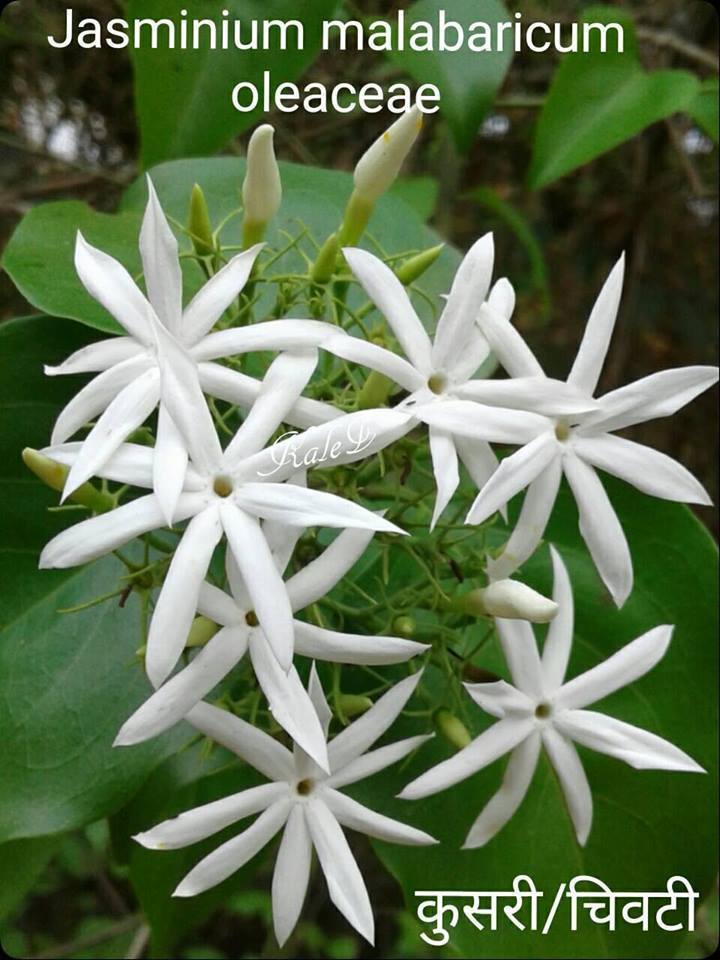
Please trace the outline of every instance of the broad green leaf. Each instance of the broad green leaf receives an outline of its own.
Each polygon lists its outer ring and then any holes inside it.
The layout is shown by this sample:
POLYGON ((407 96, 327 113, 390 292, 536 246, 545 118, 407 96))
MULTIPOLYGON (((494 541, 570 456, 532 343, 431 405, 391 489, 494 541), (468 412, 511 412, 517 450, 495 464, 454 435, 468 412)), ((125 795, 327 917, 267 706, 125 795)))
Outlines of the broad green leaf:
POLYGON ((59 499, 27 472, 19 457, 23 445, 44 446, 61 403, 77 388, 78 378, 44 378, 42 362, 55 363, 82 343, 82 328, 57 318, 43 317, 7 322, 0 327, 0 396, 4 421, 0 450, 0 489, 4 510, 0 549, 0 572, 3 581, 0 644, 0 674, 3 679, 0 718, 5 742, 0 757, 0 842, 58 832, 96 820, 120 806, 175 742, 168 736, 129 751, 110 747, 120 725, 147 692, 147 684, 134 657, 139 635, 138 601, 132 595, 121 609, 116 598, 78 614, 61 614, 57 612, 117 589, 125 569, 112 557, 72 571, 37 571, 37 556, 42 546, 61 527, 82 517, 83 512, 47 515, 47 507, 59 499))
POLYGON ((702 80, 699 91, 688 107, 688 112, 694 121, 717 143, 719 138, 720 111, 719 102, 720 93, 718 77, 702 80))
MULTIPOLYGON (((36 309, 77 320, 99 330, 118 332, 118 325, 85 291, 75 273, 73 255, 76 231, 79 227, 90 242, 119 259, 136 278, 141 281, 137 239, 147 194, 144 179, 140 177, 128 190, 119 213, 113 216, 97 213, 79 202, 46 203, 33 209, 18 226, 6 249, 2 264, 25 297, 36 309)), ((319 244, 338 227, 352 187, 352 176, 348 173, 310 168, 293 164, 281 164, 284 203, 268 234, 268 242, 278 249, 288 246, 288 236, 297 237, 306 228, 319 244)), ((150 171, 166 212, 179 223, 186 223, 191 190, 195 182, 202 184, 214 226, 231 216, 221 234, 224 244, 238 244, 240 230, 238 213, 240 185, 244 174, 244 161, 230 158, 173 161, 150 171)), ((439 236, 423 224, 421 217, 403 199, 391 194, 380 199, 363 243, 373 249, 372 237, 380 237, 384 249, 391 253, 413 252, 439 243, 439 236)), ((422 279, 422 287, 433 294, 446 293, 460 257, 449 245, 422 279)), ((193 261, 183 260, 184 294, 186 304, 202 282, 202 274, 193 261)), ((294 249, 276 262, 276 270, 307 271, 307 263, 294 249)), ((310 259, 318 250, 308 238, 301 245, 310 259)), ((178 231, 180 251, 190 251, 190 240, 178 231)), ((260 306, 269 309, 274 301, 265 300, 260 306)))
POLYGON ((585 164, 634 136, 651 124, 676 112, 687 110, 698 93, 698 80, 693 74, 682 70, 645 71, 639 63, 633 21, 617 7, 594 7, 585 12, 583 24, 618 22, 624 27, 624 51, 619 53, 616 32, 607 34, 607 50, 601 51, 601 30, 592 30, 589 52, 566 53, 555 73, 536 127, 528 180, 532 188, 540 188, 585 164))
POLYGON ((507 9, 499 0, 456 0, 444 8, 447 24, 447 46, 456 44, 459 33, 451 24, 458 24, 466 39, 471 33, 477 36, 478 50, 470 50, 464 45, 456 50, 439 51, 438 4, 433 0, 419 0, 407 10, 405 50, 395 49, 387 55, 419 83, 431 83, 437 86, 441 95, 440 113, 447 121, 459 150, 467 151, 476 136, 480 123, 490 108, 503 81, 512 57, 512 48, 509 43, 501 50, 497 49, 495 38, 495 25, 510 19, 507 9), (434 51, 409 50, 408 43, 412 24, 419 20, 428 21, 436 27, 434 51), (487 49, 484 49, 483 34, 479 32, 477 25, 480 20, 488 25, 487 49), (469 31, 474 23, 477 29, 469 31))
POLYGON ((247 866, 234 874, 225 882, 201 895, 188 899, 172 899, 172 892, 190 869, 212 850, 247 827, 249 822, 242 822, 202 842, 179 850, 167 851, 148 851, 130 837, 182 812, 232 794, 265 781, 250 768, 216 745, 209 753, 207 741, 202 741, 166 760, 157 768, 133 799, 112 818, 112 835, 121 859, 128 864, 130 881, 144 915, 151 928, 151 955, 158 957, 172 956, 178 942, 206 920, 215 910, 248 882, 264 856, 262 852, 247 866))
MULTIPOLYGON (((203 0, 202 9, 190 7, 188 16, 215 21, 219 38, 223 11, 229 11, 230 36, 234 37, 233 20, 241 21, 243 44, 250 41, 255 20, 261 50, 240 51, 232 44, 228 50, 210 48, 207 27, 200 29, 199 50, 179 48, 180 11, 189 10, 184 0, 129 0, 128 19, 145 18, 171 20, 177 41, 174 49, 169 49, 166 27, 156 50, 146 44, 133 51, 136 106, 140 129, 142 164, 147 167, 167 159, 215 152, 234 136, 253 125, 262 115, 262 86, 264 70, 270 73, 273 91, 280 83, 297 79, 312 62, 320 48, 322 20, 333 13, 336 0, 306 0, 301 4, 288 0, 203 0), (259 108, 250 113, 241 113, 234 108, 231 97, 234 86, 241 81, 253 83, 261 89, 259 108), (262 49, 263 23, 272 20, 301 22, 303 29, 303 43, 298 45, 293 28, 288 32, 285 50, 280 48, 280 31, 276 26, 270 30, 268 49, 262 49)), ((188 29, 192 38, 192 27, 188 20, 188 29)))
POLYGON ((424 223, 431 218, 435 209, 438 192, 438 181, 432 176, 409 176, 398 178, 391 188, 391 193, 402 200, 413 209, 416 214, 424 223))
POLYGON ((57 850, 63 837, 53 836, 10 841, 0 846, 0 929, 6 920, 20 905, 25 897, 29 893, 57 850))
MULTIPOLYGON (((664 623, 677 625, 668 654, 647 676, 601 702, 598 709, 662 735, 687 751, 710 772, 704 775, 635 770, 614 759, 579 748, 594 795, 595 819, 586 849, 578 848, 557 782, 544 757, 530 791, 514 819, 484 848, 472 852, 459 849, 473 820, 500 784, 504 761, 498 761, 464 783, 418 802, 386 800, 414 777, 451 753, 451 748, 437 739, 420 751, 405 769, 389 771, 358 790, 358 796, 378 809, 428 830, 443 842, 438 847, 418 849, 376 844, 380 857, 403 886, 409 911, 417 908, 414 890, 510 890, 515 875, 528 874, 544 894, 540 907, 541 927, 559 884, 581 874, 593 875, 618 891, 663 891, 669 876, 683 875, 703 897, 711 889, 716 875, 717 741, 717 553, 708 533, 685 507, 645 497, 614 480, 607 487, 628 535, 636 570, 635 588, 624 608, 617 612, 603 588, 577 532, 577 516, 569 493, 564 489, 547 535, 561 552, 570 570, 576 606, 576 631, 568 678, 585 670, 653 626, 664 623)), ((658 931, 652 918, 649 931, 618 921, 616 932, 582 921, 577 933, 569 934, 569 904, 565 900, 548 935, 517 930, 501 913, 498 932, 478 932, 462 915, 456 929, 450 929, 451 947, 466 957, 670 957, 685 935, 658 931)), ((548 552, 543 549, 527 567, 528 581, 546 593, 552 587, 548 552)), ((499 650, 493 643, 474 658, 475 664, 507 677, 499 650)), ((490 723, 467 697, 461 717, 475 734, 490 723)))

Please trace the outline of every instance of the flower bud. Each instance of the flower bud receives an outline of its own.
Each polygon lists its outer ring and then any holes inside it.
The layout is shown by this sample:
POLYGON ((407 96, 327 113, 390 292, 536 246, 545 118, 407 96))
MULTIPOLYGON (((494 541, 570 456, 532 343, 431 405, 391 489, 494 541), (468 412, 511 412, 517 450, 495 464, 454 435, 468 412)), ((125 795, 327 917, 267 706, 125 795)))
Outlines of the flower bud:
POLYGON ((422 114, 416 105, 394 122, 369 148, 359 160, 354 171, 355 192, 369 204, 374 204, 381 195, 386 192, 395 180, 404 161, 422 128, 422 114))
POLYGON ((396 271, 396 276, 404 286, 408 286, 416 280, 429 269, 437 259, 444 248, 444 244, 438 244, 406 260, 396 271))
POLYGON ((281 204, 282 194, 280 174, 273 148, 274 128, 268 124, 263 124, 254 131, 248 145, 246 161, 246 173, 242 188, 242 195, 244 207, 243 234, 243 243, 246 248, 260 241, 264 234, 266 225, 276 214, 281 204))
POLYGON ((558 609, 557 604, 521 582, 509 579, 503 579, 490 583, 486 588, 474 590, 458 599, 456 608, 475 616, 488 616, 509 619, 521 619, 537 623, 546 623, 554 619, 558 609))
POLYGON ((218 632, 219 627, 216 623, 201 615, 194 618, 186 643, 186 648, 197 647, 203 646, 218 632))
POLYGON ((369 374, 358 395, 358 409, 363 410, 372 409, 383 406, 385 404, 393 386, 393 381, 383 374, 372 370, 369 374))
POLYGON ((392 627, 393 632, 403 638, 411 638, 415 632, 416 626, 414 619, 412 617, 405 615, 400 615, 393 620, 392 627))
POLYGON ((467 729, 460 719, 453 714, 448 710, 443 708, 437 711, 434 718, 436 726, 440 732, 451 745, 460 750, 469 745, 472 739, 467 729))
POLYGON ((202 257, 214 254, 214 239, 206 200, 201 187, 196 182, 192 189, 189 210, 188 229, 195 252, 202 257))
POLYGON ((338 705, 339 709, 344 716, 349 718, 364 713, 373 706, 373 702, 366 696, 353 694, 341 693, 338 697, 338 705))
MULTIPOLYGON (((33 448, 25 448, 22 452, 22 460, 28 468, 51 489, 62 492, 69 472, 69 467, 49 458, 33 448)), ((114 508, 116 504, 115 498, 93 486, 89 481, 79 487, 69 496, 68 500, 86 507, 96 513, 106 512, 114 508)))
POLYGON ((323 285, 329 282, 333 275, 337 261, 340 247, 337 233, 332 233, 323 244, 311 269, 310 275, 310 279, 313 284, 319 285, 323 285))

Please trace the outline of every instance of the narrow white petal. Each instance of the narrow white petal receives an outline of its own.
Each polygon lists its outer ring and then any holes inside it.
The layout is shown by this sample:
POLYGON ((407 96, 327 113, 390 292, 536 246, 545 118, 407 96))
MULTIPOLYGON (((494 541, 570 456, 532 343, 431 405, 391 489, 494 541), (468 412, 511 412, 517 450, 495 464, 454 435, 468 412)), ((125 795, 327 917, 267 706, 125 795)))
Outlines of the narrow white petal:
POLYGON ((590 395, 594 393, 603 367, 614 328, 622 292, 625 261, 623 253, 612 269, 600 292, 591 312, 578 352, 567 382, 578 387, 590 395))
POLYGON ((431 426, 435 426, 454 434, 496 443, 526 443, 547 432, 551 425, 551 421, 541 415, 529 412, 485 405, 469 400, 449 400, 412 406, 406 403, 403 408, 412 412, 414 416, 431 426))
POLYGON ((332 718, 332 711, 328 703, 315 663, 312 663, 308 683, 308 693, 321 724, 326 739, 332 718))
MULTIPOLYGON (((125 504, 104 514, 83 521, 63 531, 51 540, 42 551, 39 562, 40 568, 64 568, 76 566, 93 560, 119 547, 146 532, 163 527, 165 522, 155 495, 147 495, 125 504)), ((203 507, 196 494, 184 494, 180 499, 175 521, 185 519, 203 507)))
POLYGON ((686 753, 668 741, 643 729, 597 712, 584 710, 569 710, 559 714, 556 723, 565 735, 591 749, 617 758, 637 769, 659 769, 680 772, 706 772, 703 768, 686 753))
POLYGON ((44 366, 45 375, 51 376, 105 371, 109 368, 130 359, 134 359, 144 352, 144 347, 133 338, 122 336, 117 336, 89 344, 77 350, 57 366, 44 366))
POLYGON ((251 598, 257 618, 282 669, 289 670, 292 663, 294 635, 293 630, 292 613, 284 584, 275 564, 266 540, 256 520, 234 504, 229 503, 221 505, 221 519, 231 549, 251 598))
POLYGON ((714 366, 689 366, 661 371, 605 394, 599 401, 600 407, 599 411, 582 424, 582 433, 615 431, 641 422, 672 415, 701 393, 718 381, 718 368, 714 366))
POLYGON ((243 459, 261 449, 283 420, 309 382, 317 364, 317 350, 285 352, 276 357, 268 369, 257 397, 245 419, 225 451, 225 461, 229 470, 243 459))
POLYGON ((206 581, 200 587, 197 605, 197 612, 218 624, 225 626, 235 625, 244 621, 245 614, 237 605, 233 597, 206 581))
POLYGON ((528 486, 520 514, 512 533, 500 555, 488 560, 487 569, 489 577, 493 580, 510 576, 534 553, 542 538, 556 500, 562 477, 562 462, 560 457, 555 457, 528 486))
MULTIPOLYGON (((451 380, 458 384, 463 383, 473 376, 487 359, 490 352, 489 344, 477 325, 473 322, 464 343, 456 348, 454 358, 450 363, 449 370, 451 380)), ((472 319, 474 320, 477 312, 473 312, 472 319)))
MULTIPOLYGON (((153 484, 152 474, 153 470, 153 449, 139 444, 123 443, 118 448, 97 472, 96 476, 123 484, 143 487, 151 489, 153 484)), ((40 452, 49 458, 71 467, 76 461, 83 445, 83 441, 73 441, 44 448, 40 452)))
POLYGON ((673 626, 663 625, 651 629, 623 647, 603 662, 564 684, 557 696, 556 701, 559 709, 572 709, 585 707, 634 682, 654 667, 666 653, 672 636, 673 626))
POLYGON ((295 652, 301 655, 324 661, 352 664, 377 665, 405 662, 428 649, 428 645, 401 638, 381 636, 369 636, 337 632, 295 620, 295 652))
POLYGON ((473 849, 484 845, 496 835, 507 823, 518 809, 526 795, 537 765, 541 743, 540 734, 533 732, 512 751, 499 789, 487 803, 471 827, 463 844, 463 849, 473 849))
POLYGON ((551 544, 550 549, 552 560, 554 578, 553 599, 558 606, 558 612, 549 626, 543 649, 541 661, 545 685, 548 692, 556 690, 564 681, 572 645, 574 626, 574 605, 571 585, 567 569, 560 555, 551 544))
POLYGON ((171 519, 175 511, 176 505, 183 488, 188 464, 188 452, 183 439, 164 403, 160 403, 158 411, 157 433, 153 459, 153 489, 163 510, 167 523, 171 526, 171 519))
MULTIPOLYGON (((263 532, 276 564, 278 570, 282 575, 286 569, 298 542, 303 532, 302 528, 288 526, 284 524, 266 520, 262 526, 263 532)), ((288 483, 295 483, 300 486, 306 486, 306 471, 301 471, 294 477, 289 479, 288 483)))
POLYGON ((242 658, 247 648, 247 627, 225 627, 216 633, 185 668, 162 684, 151 697, 140 706, 122 726, 114 742, 114 746, 126 746, 138 743, 160 734, 178 722, 224 678, 242 658))
POLYGON ((148 849, 159 850, 179 849, 204 839, 242 819, 264 810, 281 798, 287 789, 285 783, 270 783, 254 787, 206 804, 183 813, 133 837, 139 843, 148 849))
POLYGON ((323 343, 323 348, 334 355, 351 362, 356 363, 383 374, 396 384, 411 392, 426 386, 427 377, 413 367, 408 361, 389 350, 374 343, 351 336, 336 336, 323 343))
POLYGON ((325 595, 344 577, 364 553, 374 534, 373 530, 350 528, 339 533, 320 555, 287 580, 286 587, 293 611, 301 610, 325 595))
POLYGON ((192 348, 193 359, 197 362, 232 356, 253 351, 276 350, 276 351, 313 349, 323 345, 326 339, 337 336, 340 331, 336 325, 320 321, 305 319, 281 319, 266 321, 243 327, 235 327, 209 334, 192 348))
POLYGON ((291 809, 278 851, 272 881, 272 905, 273 927, 279 947, 283 946, 294 929, 300 916, 309 883, 312 857, 312 843, 305 819, 303 804, 295 804, 291 809))
POLYGON ((580 531, 601 577, 618 607, 622 606, 632 590, 633 574, 631 555, 622 527, 602 484, 594 469, 569 452, 563 459, 563 468, 578 506, 580 531))
POLYGON ((251 826, 237 836, 226 842, 199 862, 185 877, 174 891, 172 896, 183 897, 195 896, 219 884, 239 869, 261 850, 276 834, 286 821, 290 808, 288 799, 280 799, 265 810, 251 826))
POLYGON ((327 771, 329 766, 325 736, 312 702, 304 688, 295 667, 291 666, 289 671, 285 671, 278 662, 261 630, 257 629, 252 632, 250 640, 250 654, 258 682, 266 698, 273 717, 319 766, 327 771))
MULTIPOLYGON (((203 391, 209 395, 240 406, 246 409, 250 408, 258 395, 261 385, 261 381, 217 363, 211 362, 198 363, 200 381, 203 391)), ((342 411, 329 404, 300 396, 286 415, 286 421, 291 425, 303 428, 322 424, 343 415, 342 411)))
POLYGON ((327 805, 331 812, 342 826, 386 842, 415 846, 430 845, 438 842, 429 834, 372 810, 334 789, 330 788, 323 791, 323 800, 327 805))
POLYGON ((146 178, 148 193, 148 199, 140 232, 139 245, 148 297, 157 317, 169 329, 177 335, 182 309, 182 276, 178 254, 177 242, 163 211, 149 175, 146 178))
POLYGON ((272 483, 249 483, 239 486, 234 498, 240 507, 255 516, 302 527, 317 526, 344 527, 356 527, 370 530, 404 534, 403 530, 385 519, 379 514, 334 494, 288 484, 272 483))
POLYGON ((598 436, 575 439, 573 447, 578 456, 592 465, 624 480, 648 495, 685 503, 712 505, 711 498, 697 479, 684 467, 672 458, 647 446, 610 434, 602 434, 598 436))
POLYGON ((493 285, 488 296, 487 301, 489 307, 507 320, 509 320, 515 308, 516 300, 516 294, 511 282, 505 277, 497 280, 493 285))
POLYGON ((431 341, 411 303, 406 290, 391 269, 372 254, 358 248, 345 248, 343 252, 351 270, 379 311, 385 318, 412 366, 427 377, 431 371, 431 341))
POLYGON ((491 715, 501 719, 508 715, 519 714, 530 714, 534 708, 534 701, 520 690, 502 680, 494 682, 488 682, 473 684, 465 683, 464 686, 470 696, 480 708, 491 715))
POLYGON ((467 523, 478 524, 485 521, 523 489, 534 481, 549 467, 554 460, 559 460, 558 445, 553 434, 548 432, 540 435, 510 456, 505 458, 481 491, 471 507, 466 519, 467 523))
POLYGON ((444 790, 468 778, 514 748, 533 731, 534 721, 529 718, 509 717, 499 721, 483 732, 467 746, 448 759, 435 766, 408 784, 398 796, 402 799, 416 800, 444 790))
POLYGON ((429 430, 429 442, 433 468, 437 491, 430 526, 431 532, 450 501, 459 484, 459 478, 458 457, 452 435, 439 428, 431 426, 429 430))
POLYGON ((578 842, 581 846, 585 845, 592 825, 593 805, 589 783, 577 751, 572 743, 551 724, 546 724, 542 731, 542 741, 559 781, 575 831, 578 842))
POLYGON ((392 725, 412 695, 422 674, 421 670, 399 682, 388 691, 364 714, 347 727, 332 740, 329 746, 329 755, 332 773, 341 772, 344 767, 363 753, 392 725))
POLYGON ((510 377, 540 377, 544 375, 542 368, 522 336, 503 314, 497 311, 492 304, 486 303, 480 308, 477 321, 493 352, 510 377))
POLYGON ((374 940, 374 920, 368 895, 362 876, 341 828, 332 814, 320 800, 312 799, 305 807, 306 822, 326 880, 331 901, 355 929, 372 944, 374 940))
POLYGON ((494 258, 494 245, 492 233, 487 233, 473 244, 463 258, 456 273, 442 313, 438 321, 432 351, 432 363, 437 368, 450 368, 467 340, 480 306, 487 296, 492 275, 494 258))
POLYGON ((211 506, 198 513, 190 522, 177 546, 158 597, 149 628, 145 661, 146 672, 155 688, 165 681, 175 666, 184 648, 196 612, 199 593, 215 549, 222 535, 222 528, 217 507, 211 506))
POLYGON ((591 396, 564 382, 543 376, 505 379, 472 379, 457 387, 454 391, 460 398, 517 410, 527 410, 534 413, 549 416, 578 416, 594 410, 598 405, 591 396))
POLYGON ((505 658, 515 686, 531 698, 541 698, 544 694, 544 683, 541 664, 533 629, 528 621, 496 618, 495 623, 505 658))
POLYGON ((272 780, 291 781, 294 776, 294 767, 292 755, 283 745, 256 727, 223 709, 201 702, 191 709, 186 718, 197 730, 234 753, 261 773, 272 780))
POLYGON ((151 344, 150 318, 152 308, 127 271, 117 260, 86 242, 82 234, 78 230, 75 251, 75 267, 81 281, 90 295, 97 301, 123 326, 127 333, 145 345, 151 344))
POLYGON ((56 420, 50 441, 54 444, 62 443, 83 426, 97 417, 125 387, 145 373, 151 365, 151 360, 144 352, 143 355, 117 364, 97 375, 76 394, 63 409, 56 420))
POLYGON ((258 244, 235 256, 211 278, 200 289, 185 310, 182 316, 180 335, 183 342, 189 345, 195 344, 206 335, 245 286, 256 259, 264 244, 258 244))
POLYGON ((407 738, 387 745, 365 753, 349 763, 336 773, 332 774, 325 782, 330 787, 339 788, 369 777, 404 758, 428 740, 434 738, 434 733, 407 738))
MULTIPOLYGON (((485 441, 455 435, 455 442, 456 451, 476 487, 481 490, 497 468, 499 462, 490 445, 485 441)), ((502 511, 503 518, 507 519, 504 507, 502 511)))
POLYGON ((226 575, 230 589, 230 593, 237 608, 243 610, 243 620, 248 610, 252 607, 252 602, 243 577, 239 567, 231 549, 226 549, 225 558, 225 565, 226 575))
POLYGON ((222 452, 213 420, 203 394, 196 365, 186 351, 160 323, 154 323, 152 328, 156 339, 161 380, 161 398, 181 435, 195 466, 204 473, 212 473, 219 469, 222 458, 222 452))

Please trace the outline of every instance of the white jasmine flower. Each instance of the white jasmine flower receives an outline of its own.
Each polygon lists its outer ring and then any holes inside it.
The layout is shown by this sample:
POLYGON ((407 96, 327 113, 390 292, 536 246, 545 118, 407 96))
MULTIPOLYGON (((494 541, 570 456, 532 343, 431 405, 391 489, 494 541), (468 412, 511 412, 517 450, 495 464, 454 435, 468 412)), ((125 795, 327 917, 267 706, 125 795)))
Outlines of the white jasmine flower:
MULTIPOLYGON (((160 401, 160 377, 153 325, 159 323, 187 350, 197 366, 203 389, 212 396, 248 407, 261 389, 258 382, 212 361, 249 350, 301 349, 317 345, 328 332, 337 335, 337 328, 318 321, 290 320, 264 323, 210 334, 212 327, 244 287, 262 245, 257 245, 236 256, 202 287, 186 308, 182 310, 182 281, 177 244, 148 176, 148 201, 140 235, 140 249, 147 291, 147 299, 120 262, 87 243, 78 231, 75 255, 75 267, 85 288, 122 326, 128 335, 105 339, 79 349, 58 367, 45 367, 48 375, 94 372, 98 373, 61 411, 52 434, 52 444, 61 444, 87 423, 97 418, 69 474, 63 496, 68 496, 99 469, 131 432, 141 425, 158 405, 156 492, 169 519, 180 493, 188 452, 165 404, 160 401)), ((303 426, 331 419, 337 413, 331 406, 300 398, 296 415, 289 410, 289 420, 303 426)))
MULTIPOLYGON (((197 611, 222 627, 197 654, 190 664, 166 682, 130 717, 118 734, 116 745, 134 744, 161 733, 179 721, 223 679, 248 651, 259 684, 265 695, 274 718, 302 748, 327 770, 325 739, 314 709, 294 666, 286 673, 280 666, 262 627, 257 622, 248 590, 232 553, 228 551, 225 558, 230 594, 206 582, 201 585, 197 611)), ((403 662, 427 649, 427 645, 400 638, 349 634, 322 628, 294 618, 294 653, 313 658, 341 663, 377 665, 403 662)), ((342 532, 318 557, 287 579, 285 586, 293 614, 320 599, 338 583, 362 555, 373 535, 373 531, 350 529, 342 532)), ((302 530, 267 521, 262 526, 279 572, 283 573, 302 530)))
MULTIPOLYGON (((322 347, 337 355, 379 371, 411 393, 401 406, 430 424, 429 442, 437 488, 437 496, 431 528, 447 505, 459 483, 458 455, 476 484, 481 489, 498 465, 488 442, 521 443, 541 429, 546 420, 518 410, 571 415, 593 409, 595 405, 571 387, 543 377, 502 380, 471 379, 490 352, 488 344, 474 322, 490 286, 494 258, 492 233, 475 242, 461 262, 437 326, 432 343, 404 288, 393 272, 378 258, 362 249, 346 248, 343 252, 354 274, 390 326, 407 359, 370 342, 347 336, 328 339, 322 347), (441 416, 431 420, 425 415, 429 407, 439 408, 450 399, 472 400, 472 421, 480 426, 471 439, 461 431, 443 426, 441 416)), ((505 317, 511 316, 516 296, 508 280, 500 279, 489 292, 489 303, 505 317)))
MULTIPOLYGON (((520 518, 502 554, 487 564, 491 579, 506 577, 531 556, 542 538, 564 473, 578 504, 581 532, 597 568, 618 607, 622 605, 632 590, 633 578, 631 556, 623 530, 595 469, 599 468, 628 482, 646 494, 680 502, 710 504, 710 498, 699 482, 676 461, 641 444, 611 434, 615 430, 674 413, 717 380, 717 367, 697 366, 667 370, 608 393, 595 401, 596 410, 575 415, 532 418, 523 447, 501 463, 468 512, 467 523, 481 523, 523 489, 528 488, 520 518)), ((591 402, 609 346, 621 294, 624 265, 622 256, 611 272, 593 308, 568 383, 591 402)), ((545 373, 520 335, 490 303, 482 308, 479 324, 496 356, 511 376, 542 381, 545 373)), ((469 404, 456 402, 444 406, 437 417, 434 409, 426 416, 428 422, 472 436, 484 436, 484 424, 469 404)))
POLYGON ((481 590, 481 602, 487 614, 494 617, 525 620, 537 623, 548 623, 554 618, 558 610, 557 604, 520 581, 509 579, 503 579, 492 582, 485 588, 481 590))
MULTIPOLYGON (((175 551, 152 617, 147 644, 146 669, 154 687, 166 680, 182 652, 197 606, 200 590, 216 545, 225 537, 244 580, 257 617, 283 670, 290 670, 294 638, 292 612, 286 590, 258 520, 265 519, 303 528, 309 525, 351 527, 398 532, 400 528, 363 507, 334 495, 280 482, 298 471, 291 459, 276 461, 283 444, 261 450, 302 390, 316 362, 315 351, 281 354, 269 368, 257 401, 226 450, 222 449, 198 381, 195 366, 164 328, 158 327, 161 349, 158 354, 163 382, 162 397, 189 451, 190 459, 173 521, 190 520, 175 551)), ((152 493, 67 529, 50 541, 41 554, 40 567, 70 567, 90 561, 142 534, 164 525, 164 512, 158 497, 152 493)), ((109 479, 152 488, 155 457, 151 449, 125 443, 97 474, 109 479)), ((334 430, 339 453, 333 463, 344 462, 340 452, 349 450, 346 459, 358 456, 347 432, 334 420, 324 428, 330 436, 334 430)), ((82 452, 81 444, 67 444, 44 451, 52 458, 71 465, 82 452)), ((402 414, 389 427, 406 429, 402 414)), ((376 446, 386 442, 382 429, 374 438, 376 446)), ((358 455, 369 455, 371 444, 358 455)))
MULTIPOLYGON (((271 737, 231 714, 204 703, 195 706, 188 717, 195 727, 225 746, 272 781, 179 815, 133 838, 146 847, 160 850, 186 847, 254 814, 261 813, 252 825, 201 860, 180 883, 173 895, 194 896, 222 882, 258 852, 284 827, 272 881, 273 924, 278 943, 283 946, 298 921, 308 886, 313 847, 317 854, 332 902, 358 932, 372 944, 374 936, 374 917, 365 884, 341 827, 346 827, 385 841, 420 846, 437 842, 430 835, 369 809, 341 792, 340 788, 368 777, 403 758, 428 738, 424 736, 411 737, 367 752, 374 742, 390 727, 412 694, 420 676, 419 672, 392 687, 369 711, 328 742, 330 774, 323 773, 296 744, 292 753, 271 737)), ((313 666, 308 689, 326 737, 331 714, 313 666)))
POLYGON ((572 594, 567 571, 558 553, 553 549, 554 597, 560 610, 550 625, 541 657, 530 625, 525 621, 497 619, 496 625, 514 686, 506 682, 465 684, 469 694, 483 710, 500 719, 464 749, 411 782, 399 796, 414 800, 443 790, 474 774, 505 754, 510 753, 501 788, 489 801, 469 831, 464 847, 471 848, 485 844, 508 822, 523 800, 533 776, 542 745, 560 781, 579 844, 585 845, 592 822, 592 799, 589 784, 573 742, 622 760, 634 768, 690 772, 705 772, 691 757, 661 737, 586 707, 643 676, 661 660, 669 645, 673 626, 658 626, 626 645, 602 663, 569 681, 564 680, 572 644, 574 615, 572 594))
POLYGON ((374 141, 357 163, 354 172, 354 184, 357 195, 372 206, 393 184, 423 125, 422 113, 416 105, 408 111, 402 115, 374 141))
POLYGON ((282 190, 280 174, 273 147, 274 128, 269 124, 262 124, 253 133, 248 143, 246 163, 246 173, 242 187, 242 194, 244 210, 244 226, 262 227, 275 216, 280 207, 282 198, 282 190))

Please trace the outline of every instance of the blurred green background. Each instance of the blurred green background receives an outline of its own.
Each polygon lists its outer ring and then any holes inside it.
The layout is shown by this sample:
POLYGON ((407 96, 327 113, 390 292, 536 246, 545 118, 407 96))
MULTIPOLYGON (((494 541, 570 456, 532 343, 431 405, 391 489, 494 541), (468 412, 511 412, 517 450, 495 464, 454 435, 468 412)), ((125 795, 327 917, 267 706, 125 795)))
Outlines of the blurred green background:
MULTIPOLYGON (((603 97, 618 79, 601 58, 557 70, 562 58, 553 52, 489 59, 477 75, 450 60, 420 63, 370 52, 320 54, 304 71, 303 80, 389 83, 423 73, 443 86, 443 112, 430 119, 396 189, 451 241, 462 248, 487 229, 495 230, 498 270, 511 278, 519 293, 516 323, 535 346, 550 375, 564 376, 596 293, 622 248, 628 252, 628 270, 620 318, 600 388, 606 390, 665 367, 716 362, 718 297, 717 94, 718 17, 714 5, 700 0, 630 0, 611 6, 636 27, 638 71, 675 71, 666 111, 650 88, 640 97, 620 97, 617 111, 603 114, 603 97), (704 94, 676 112, 670 109, 689 73, 704 94), (568 146, 570 169, 564 170, 558 147, 568 146)), ((30 207, 51 199, 80 198, 100 210, 113 211, 121 192, 160 147, 151 112, 172 89, 172 64, 131 58, 127 51, 50 49, 46 34, 62 32, 66 4, 25 0, 8 5, 0 20, 0 248, 30 207)), ((0 849, 0 925, 4 949, 13 956, 140 957, 147 951, 147 932, 125 872, 114 865, 106 826, 99 823, 13 858, 12 843, 0 849)), ((379 945, 373 950, 358 940, 328 903, 322 881, 315 880, 294 955, 311 957, 422 956, 416 926, 403 908, 400 894, 364 842, 355 846, 376 906, 379 945)), ((301 163, 351 170, 361 151, 388 123, 388 115, 332 114, 310 117, 300 113, 271 115, 279 157, 301 163)), ((180 957, 279 956, 269 929, 269 876, 259 873, 256 888, 238 894, 181 941, 180 957)), ((716 392, 711 391, 670 421, 656 421, 634 428, 633 437, 677 457, 713 492, 717 489, 716 392)), ((558 0, 507 3, 509 13, 521 8, 524 19, 569 23, 580 18, 587 4, 558 0)), ((710 955, 717 941, 717 899, 704 907, 684 956, 710 955)), ((226 153, 243 153, 244 137, 224 135, 220 116, 215 128, 174 149, 173 155, 197 155, 206 142, 226 153)), ((5 274, 0 272, 0 321, 32 312, 5 274)), ((73 5, 77 16, 121 17, 129 5, 113 0, 89 0, 73 5)), ((358 19, 388 16, 413 4, 345 3, 345 13, 358 19)), ((220 87, 227 92, 245 73, 242 57, 235 57, 220 87)), ((234 0, 232 10, 260 16, 262 4, 234 0)), ((447 0, 448 15, 469 9, 465 0, 447 0)), ((169 4, 155 0, 141 6, 144 15, 169 4)), ((201 14, 203 4, 187 2, 190 15, 201 14)), ((479 18, 486 1, 478 0, 473 9, 479 18)), ((420 0, 426 12, 438 5, 420 0)))

